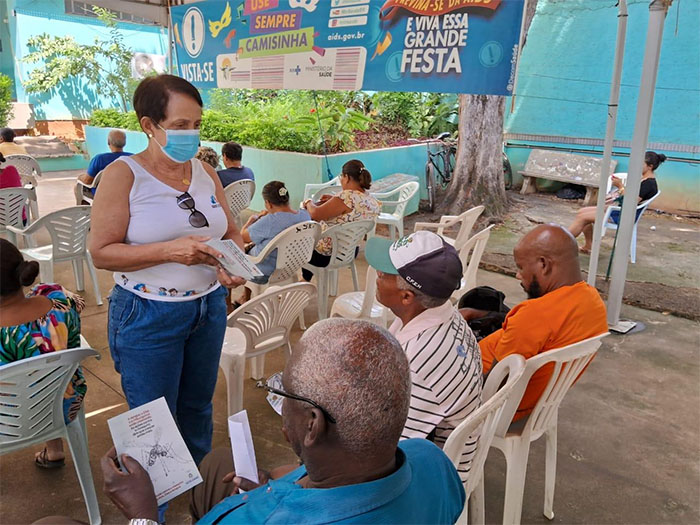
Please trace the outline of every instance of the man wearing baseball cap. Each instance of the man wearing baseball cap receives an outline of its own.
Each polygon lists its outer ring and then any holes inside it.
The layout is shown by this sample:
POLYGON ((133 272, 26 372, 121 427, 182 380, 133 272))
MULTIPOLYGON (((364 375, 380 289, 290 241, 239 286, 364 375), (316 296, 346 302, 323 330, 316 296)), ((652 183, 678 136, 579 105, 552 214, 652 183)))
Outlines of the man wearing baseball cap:
MULTIPOLYGON (((436 234, 428 231, 418 231, 394 242, 374 236, 368 240, 365 252, 368 263, 377 270, 377 300, 392 311, 397 317, 389 330, 399 341, 407 355, 411 369, 412 387, 409 413, 401 439, 424 437, 432 440, 441 448, 452 430, 481 404, 482 373, 481 356, 478 344, 470 328, 449 299, 452 293, 459 288, 463 270, 457 251, 436 234)), ((478 436, 470 436, 458 470, 464 480, 468 472, 478 436)))

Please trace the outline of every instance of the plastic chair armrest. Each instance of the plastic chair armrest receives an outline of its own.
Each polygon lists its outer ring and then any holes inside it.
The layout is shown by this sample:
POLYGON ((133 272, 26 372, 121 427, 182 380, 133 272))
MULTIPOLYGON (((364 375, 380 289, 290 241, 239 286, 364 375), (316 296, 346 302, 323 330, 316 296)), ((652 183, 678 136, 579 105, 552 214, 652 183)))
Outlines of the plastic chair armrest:
POLYGON ((443 225, 437 223, 417 222, 414 226, 414 232, 422 230, 434 230, 432 229, 438 230, 444 227, 443 225))
POLYGON ((42 227, 41 221, 36 221, 21 229, 10 225, 6 226, 7 230, 19 235, 26 236, 30 235, 34 233, 42 227))

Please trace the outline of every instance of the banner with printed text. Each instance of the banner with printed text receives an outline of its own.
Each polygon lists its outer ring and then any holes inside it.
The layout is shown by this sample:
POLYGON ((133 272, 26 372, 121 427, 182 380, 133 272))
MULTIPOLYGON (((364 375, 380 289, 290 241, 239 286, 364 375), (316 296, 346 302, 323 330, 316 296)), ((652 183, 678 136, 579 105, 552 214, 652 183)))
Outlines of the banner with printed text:
POLYGON ((508 95, 512 92, 524 0, 207 0, 201 2, 172 7, 172 27, 180 75, 200 88, 244 88, 445 92, 479 94, 508 95))

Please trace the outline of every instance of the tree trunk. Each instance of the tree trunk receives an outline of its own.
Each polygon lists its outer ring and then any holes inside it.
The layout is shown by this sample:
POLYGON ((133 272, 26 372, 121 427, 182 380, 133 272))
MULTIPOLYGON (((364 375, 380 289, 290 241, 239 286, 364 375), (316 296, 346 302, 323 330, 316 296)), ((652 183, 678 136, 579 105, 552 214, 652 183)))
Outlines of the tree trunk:
POLYGON ((486 207, 484 216, 497 219, 502 217, 507 208, 507 200, 503 175, 502 148, 502 136, 505 99, 501 96, 475 95, 460 95, 459 122, 459 140, 457 151, 455 169, 451 182, 446 189, 436 188, 436 211, 442 214, 456 215, 474 206, 482 205, 486 207))
MULTIPOLYGON (((505 98, 501 96, 463 94, 459 96, 460 101, 459 114, 459 140, 455 168, 451 182, 446 189, 436 188, 436 213, 455 215, 480 204, 485 206, 483 217, 500 220, 507 210, 508 204, 505 188, 503 169, 502 150, 505 98)), ((533 18, 536 12, 538 0, 529 0, 525 14, 523 48, 533 18)))

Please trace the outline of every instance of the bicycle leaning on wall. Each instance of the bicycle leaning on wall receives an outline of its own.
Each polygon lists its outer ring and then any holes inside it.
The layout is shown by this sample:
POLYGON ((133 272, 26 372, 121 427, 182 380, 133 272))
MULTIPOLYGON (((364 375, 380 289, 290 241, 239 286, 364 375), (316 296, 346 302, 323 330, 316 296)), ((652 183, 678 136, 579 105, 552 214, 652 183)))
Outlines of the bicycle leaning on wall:
POLYGON ((443 190, 447 187, 452 178, 455 165, 455 159, 457 148, 457 141, 451 137, 450 132, 443 132, 435 137, 426 141, 412 140, 410 142, 421 143, 425 143, 427 148, 427 161, 425 165, 425 180, 428 197, 427 202, 427 211, 433 212, 435 204, 435 188, 439 185, 443 190))

